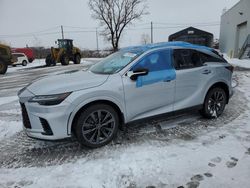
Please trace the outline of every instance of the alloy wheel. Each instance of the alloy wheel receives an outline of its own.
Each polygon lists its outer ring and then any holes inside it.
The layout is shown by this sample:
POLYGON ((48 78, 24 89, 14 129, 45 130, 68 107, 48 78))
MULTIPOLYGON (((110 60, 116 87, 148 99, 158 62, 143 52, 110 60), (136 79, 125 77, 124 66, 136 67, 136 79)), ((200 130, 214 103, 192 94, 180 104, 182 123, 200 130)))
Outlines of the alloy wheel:
POLYGON ((219 91, 215 91, 210 97, 208 100, 208 110, 211 115, 215 117, 216 117, 222 113, 224 109, 225 105, 225 97, 223 92, 219 91))
POLYGON ((85 139, 92 144, 100 144, 106 141, 112 136, 115 129, 115 118, 113 115, 113 114, 106 110, 97 110, 88 115, 83 124, 82 129, 82 134, 85 139))

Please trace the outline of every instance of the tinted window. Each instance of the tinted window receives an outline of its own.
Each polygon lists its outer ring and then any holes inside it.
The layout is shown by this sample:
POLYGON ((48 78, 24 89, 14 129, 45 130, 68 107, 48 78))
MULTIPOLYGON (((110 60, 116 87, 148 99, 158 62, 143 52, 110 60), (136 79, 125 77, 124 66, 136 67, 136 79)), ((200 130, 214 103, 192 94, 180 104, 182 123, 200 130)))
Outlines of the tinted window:
POLYGON ((145 68, 149 70, 149 72, 159 71, 164 70, 170 69, 172 67, 171 64, 171 60, 169 59, 170 55, 170 52, 166 50, 161 50, 163 51, 159 51, 151 53, 143 57, 132 69, 134 70, 140 68, 145 68))
POLYGON ((217 55, 216 54, 212 55, 207 54, 203 53, 201 53, 201 56, 202 60, 204 63, 209 62, 225 62, 225 60, 217 55))
POLYGON ((176 49, 178 50, 174 50, 174 55, 173 53, 175 68, 178 69, 184 69, 197 67, 202 66, 203 62, 202 58, 201 57, 200 52, 199 52, 195 50, 181 49, 176 49))
POLYGON ((24 55, 20 54, 12 54, 14 58, 15 57, 24 57, 24 55))

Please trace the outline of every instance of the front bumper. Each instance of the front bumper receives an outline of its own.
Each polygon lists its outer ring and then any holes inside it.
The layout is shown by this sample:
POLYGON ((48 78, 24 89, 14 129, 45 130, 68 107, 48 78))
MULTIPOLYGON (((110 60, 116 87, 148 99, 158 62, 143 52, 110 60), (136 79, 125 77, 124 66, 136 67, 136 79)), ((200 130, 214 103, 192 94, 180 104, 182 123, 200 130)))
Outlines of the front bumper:
MULTIPOLYGON (((28 99, 32 97, 20 97, 19 95, 21 108, 22 109, 23 127, 24 130, 29 137, 45 140, 58 140, 70 137, 72 136, 68 132, 68 122, 70 115, 72 111, 72 104, 66 101, 64 101, 58 105, 48 106, 39 105, 38 103, 29 102, 28 99)), ((25 91, 26 95, 28 93, 26 89, 25 91)))

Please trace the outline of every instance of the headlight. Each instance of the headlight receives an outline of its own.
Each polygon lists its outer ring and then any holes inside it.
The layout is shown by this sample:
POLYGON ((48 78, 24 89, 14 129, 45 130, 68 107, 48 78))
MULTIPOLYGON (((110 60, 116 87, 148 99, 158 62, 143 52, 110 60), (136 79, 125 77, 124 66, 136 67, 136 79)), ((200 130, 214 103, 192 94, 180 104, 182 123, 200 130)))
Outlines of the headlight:
POLYGON ((57 105, 59 104, 71 94, 71 92, 67 92, 69 93, 56 94, 52 95, 44 95, 36 96, 30 99, 29 102, 35 102, 40 104, 41 105, 47 105, 45 106, 53 105, 57 105))

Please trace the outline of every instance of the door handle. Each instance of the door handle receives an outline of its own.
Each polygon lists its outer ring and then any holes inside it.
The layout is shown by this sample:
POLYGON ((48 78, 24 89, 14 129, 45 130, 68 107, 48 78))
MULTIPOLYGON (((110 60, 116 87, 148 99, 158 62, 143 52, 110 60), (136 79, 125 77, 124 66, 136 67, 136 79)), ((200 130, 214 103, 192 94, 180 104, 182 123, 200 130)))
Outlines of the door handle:
POLYGON ((205 70, 201 73, 204 74, 209 74, 213 72, 210 70, 205 70))

